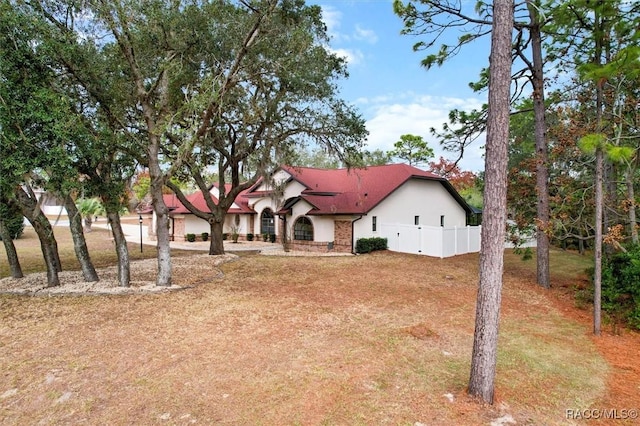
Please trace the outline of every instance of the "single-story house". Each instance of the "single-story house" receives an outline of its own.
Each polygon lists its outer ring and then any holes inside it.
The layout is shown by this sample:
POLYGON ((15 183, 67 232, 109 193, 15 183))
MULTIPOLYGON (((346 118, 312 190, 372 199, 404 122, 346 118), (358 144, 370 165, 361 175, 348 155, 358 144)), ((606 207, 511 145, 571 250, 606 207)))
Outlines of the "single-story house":
MULTIPOLYGON (((404 164, 392 164, 348 169, 323 169, 303 167, 282 166, 274 174, 270 182, 262 180, 241 193, 228 213, 224 228, 224 232, 231 232, 232 227, 237 227, 242 237, 251 234, 258 236, 265 234, 276 234, 278 242, 286 242, 295 250, 353 252, 358 238, 381 237, 381 224, 399 224, 441 227, 466 227, 469 219, 475 212, 456 191, 447 180, 432 173, 404 164)), ((198 234, 210 231, 207 222, 194 216, 173 196, 164 198, 171 211, 173 237, 177 240, 183 239, 186 233, 198 234)), ((190 196, 190 201, 201 208, 205 206, 202 194, 198 192, 190 196)), ((213 197, 217 196, 219 188, 214 185, 211 189, 213 197)))

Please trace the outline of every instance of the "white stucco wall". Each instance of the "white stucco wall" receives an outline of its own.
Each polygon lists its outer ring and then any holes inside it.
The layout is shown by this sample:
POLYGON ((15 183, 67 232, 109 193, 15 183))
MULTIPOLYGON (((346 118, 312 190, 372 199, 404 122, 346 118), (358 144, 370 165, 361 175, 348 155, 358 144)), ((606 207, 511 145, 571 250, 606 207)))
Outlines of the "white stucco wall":
POLYGON ((380 236, 380 224, 398 224, 413 225, 415 216, 419 216, 419 225, 436 226, 441 226, 441 216, 444 216, 444 227, 464 227, 466 223, 466 212, 438 181, 433 181, 412 179, 400 187, 373 209, 354 224, 355 239, 380 236), (372 231, 372 219, 375 215, 377 219, 377 232, 372 231))
POLYGON ((292 237, 293 233, 293 227, 297 219, 302 216, 306 216, 310 220, 313 225, 314 233, 314 241, 319 242, 330 242, 334 241, 334 216, 312 216, 314 215, 307 216, 307 214, 313 207, 305 201, 301 200, 293 206, 291 214, 287 219, 288 232, 292 237))
MULTIPOLYGON (((185 234, 190 233, 194 234, 199 235, 204 232, 210 233, 210 227, 208 222, 194 215, 183 215, 185 222, 185 234)), ((176 219, 178 218, 176 215, 176 219)))
MULTIPOLYGON (((210 226, 207 221, 194 215, 184 215, 185 225, 185 234, 190 233, 198 235, 204 232, 210 233, 210 226)), ((250 230, 250 215, 241 214, 239 215, 240 221, 239 230, 239 234, 247 234, 250 230)), ((233 225, 235 225, 235 214, 231 213, 226 215, 223 228, 223 232, 230 233, 233 225)))
POLYGON ((330 242, 334 241, 334 230, 335 226, 334 217, 320 216, 308 216, 314 226, 314 241, 321 242, 330 242))
MULTIPOLYGON (((283 170, 279 170, 272 176, 272 180, 277 185, 289 179, 291 176, 289 173, 283 170)), ((258 192, 265 191, 271 191, 274 187, 268 182, 262 181, 258 187, 254 190, 258 192)))
MULTIPOLYGON (((219 199, 220 195, 220 192, 218 187, 214 186, 212 186, 210 190, 211 195, 217 199, 219 199)), ((238 209, 239 207, 234 200, 230 208, 233 208, 238 209)))
POLYGON ((305 186, 296 181, 291 181, 286 187, 283 196, 283 200, 285 201, 290 198, 299 196, 304 189, 305 191, 306 187, 305 186))

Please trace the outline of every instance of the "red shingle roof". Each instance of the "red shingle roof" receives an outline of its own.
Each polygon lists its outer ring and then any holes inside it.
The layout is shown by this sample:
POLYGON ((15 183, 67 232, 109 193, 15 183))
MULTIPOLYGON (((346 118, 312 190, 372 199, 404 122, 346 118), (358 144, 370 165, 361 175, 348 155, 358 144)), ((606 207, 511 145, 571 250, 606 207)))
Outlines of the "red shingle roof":
MULTIPOLYGON (((471 209, 450 184, 447 180, 433 173, 404 164, 390 164, 392 165, 372 166, 364 168, 340 169, 325 169, 302 167, 283 166, 280 168, 290 174, 291 178, 305 187, 297 200, 292 200, 284 209, 285 211, 302 198, 313 207, 307 214, 314 215, 353 214, 366 214, 407 181, 411 179, 426 179, 440 182, 465 210, 470 213, 471 209)), ((271 191, 263 191, 252 190, 259 188, 261 180, 252 187, 240 193, 235 201, 239 208, 230 208, 229 213, 255 213, 248 203, 249 198, 270 196, 271 191)), ((182 205, 174 195, 166 195, 165 201, 174 214, 189 214, 188 209, 182 205)), ((188 196, 189 201, 200 210, 209 212, 202 193, 199 191, 188 196)))
POLYGON ((438 181, 442 183, 448 191, 453 190, 448 182, 434 173, 421 170, 405 164, 393 164, 387 165, 348 169, 323 169, 283 166, 282 169, 291 174, 292 178, 307 188, 301 193, 301 197, 315 207, 308 214, 314 215, 337 214, 364 214, 372 209, 403 184, 410 179, 425 179, 438 181))
MULTIPOLYGON (((233 207, 228 210, 228 213, 253 213, 253 210, 248 205, 248 201, 244 194, 247 191, 243 191, 236 197, 235 204, 239 207, 233 207)), ((210 212, 210 210, 206 204, 202 191, 198 191, 185 197, 199 210, 206 212, 210 212)), ((189 214, 191 213, 175 196, 175 208, 170 212, 173 214, 189 214)), ((218 199, 212 195, 213 200, 216 205, 218 203, 218 199)), ((230 185, 226 185, 227 191, 230 187, 230 185)), ((167 196, 165 196, 165 202, 167 202, 167 196)))

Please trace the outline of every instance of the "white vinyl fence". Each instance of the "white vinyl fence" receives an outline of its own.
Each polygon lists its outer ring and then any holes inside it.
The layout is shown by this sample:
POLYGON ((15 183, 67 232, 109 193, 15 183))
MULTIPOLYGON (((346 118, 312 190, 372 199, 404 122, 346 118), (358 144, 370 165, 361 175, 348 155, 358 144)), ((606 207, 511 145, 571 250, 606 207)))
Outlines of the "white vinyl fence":
POLYGON ((480 252, 481 232, 481 226, 451 227, 444 227, 415 225, 381 224, 381 237, 387 238, 389 250, 407 253, 411 253, 443 258, 467 253, 480 252))

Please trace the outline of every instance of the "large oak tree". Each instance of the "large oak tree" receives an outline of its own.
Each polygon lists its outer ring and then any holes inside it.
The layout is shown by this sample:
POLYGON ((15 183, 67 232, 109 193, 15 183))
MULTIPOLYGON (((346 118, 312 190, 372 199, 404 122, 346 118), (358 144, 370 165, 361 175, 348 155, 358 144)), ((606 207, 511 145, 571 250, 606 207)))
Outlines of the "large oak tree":
MULTIPOLYGON (((218 41, 224 46, 204 72, 204 82, 185 91, 191 100, 183 116, 167 129, 166 136, 174 151, 170 153, 172 167, 170 173, 193 179, 204 196, 207 209, 200 209, 193 205, 174 182, 167 182, 185 206, 195 215, 209 222, 211 233, 210 254, 224 254, 222 233, 225 216, 238 194, 262 178, 267 179, 281 163, 295 161, 297 152, 310 146, 322 149, 348 164, 359 151, 366 132, 362 118, 339 98, 336 81, 347 76, 344 60, 329 52, 325 46, 328 41, 319 6, 307 6, 301 1, 265 1, 248 4, 243 8, 227 6, 234 17, 234 30, 230 32, 212 32, 208 41, 213 45, 218 41), (215 167, 219 192, 215 199, 204 176, 209 166, 215 167)), ((229 18, 227 14, 209 13, 212 27, 226 28, 229 18)), ((210 61, 207 51, 202 60, 210 61)))

